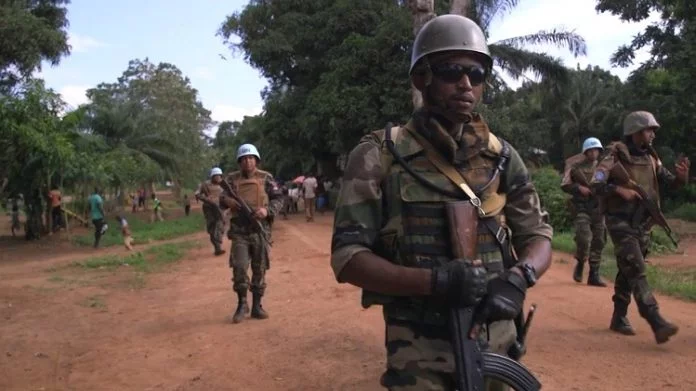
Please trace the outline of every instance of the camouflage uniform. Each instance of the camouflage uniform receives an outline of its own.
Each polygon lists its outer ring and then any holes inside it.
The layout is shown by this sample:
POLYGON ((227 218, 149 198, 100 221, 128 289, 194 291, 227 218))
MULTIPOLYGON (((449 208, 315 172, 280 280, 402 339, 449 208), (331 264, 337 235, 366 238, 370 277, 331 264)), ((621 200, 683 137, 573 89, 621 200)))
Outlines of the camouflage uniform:
POLYGON ((197 198, 198 196, 206 197, 202 207, 206 223, 206 228, 210 238, 210 240, 214 247, 216 255, 223 252, 221 248, 223 240, 225 222, 222 211, 219 206, 219 200, 223 190, 222 189, 221 185, 212 183, 211 181, 204 182, 196 193, 197 198))
MULTIPOLYGON (((376 131, 364 137, 349 155, 335 214, 331 264, 337 278, 346 264, 359 252, 370 251, 394 263, 409 267, 430 268, 452 261, 444 209, 445 202, 454 200, 424 187, 396 163, 383 145, 385 131, 376 131)), ((492 278, 504 270, 504 254, 510 255, 510 246, 501 245, 488 228, 487 222, 502 228, 498 233, 504 244, 509 244, 510 234, 513 247, 519 251, 535 240, 550 240, 552 233, 546 214, 541 211, 538 197, 524 164, 515 150, 509 146, 510 158, 502 175, 498 177, 485 189, 480 189, 489 179, 499 161, 501 141, 491 134, 482 118, 477 116, 454 135, 450 135, 438 122, 425 111, 418 111, 404 128, 391 130, 395 147, 412 168, 440 187, 453 192, 457 190, 447 177, 439 172, 423 154, 423 149, 410 132, 415 131, 424 136, 453 164, 483 201, 484 210, 491 200, 502 200, 497 210, 487 210, 489 217, 479 222, 478 254, 492 278)), ((448 308, 425 297, 395 297, 363 290, 362 306, 382 305, 386 328, 387 368, 380 383, 391 390, 453 390, 455 386, 455 365, 450 333, 448 308)), ((501 321, 490 325, 487 337, 490 350, 504 355, 516 338, 513 321, 501 321)), ((488 389, 505 389, 499 384, 489 384, 488 389)))
MULTIPOLYGON (((654 332, 658 343, 666 342, 668 337, 676 333, 677 327, 670 324, 660 316, 658 304, 650 289, 646 275, 645 257, 647 256, 651 228, 654 223, 649 215, 641 205, 640 200, 626 201, 616 193, 616 186, 626 185, 617 181, 618 164, 624 167, 630 178, 642 187, 652 199, 659 203, 659 184, 675 185, 676 177, 663 166, 653 148, 641 148, 633 144, 628 137, 625 142, 615 142, 609 147, 610 153, 605 156, 598 165, 592 184, 597 194, 605 197, 606 224, 615 247, 615 253, 618 270, 615 282, 615 292, 613 296, 614 310, 610 327, 614 331, 629 335, 635 334, 626 317, 632 294, 635 299, 640 315, 647 320, 654 332)), ((625 128, 631 124, 624 123, 625 128)))
MULTIPOLYGON (((269 253, 260 233, 254 232, 252 227, 239 215, 237 210, 232 209, 230 215, 230 225, 228 236, 232 242, 229 265, 233 272, 233 289, 240 298, 240 305, 242 300, 246 303, 247 290, 251 290, 254 297, 254 301, 260 303, 260 298, 264 295, 266 286, 265 273, 269 265, 269 253), (250 281, 247 271, 251 264, 252 277, 250 281)), ((282 194, 270 173, 257 169, 249 178, 240 171, 236 171, 228 175, 227 180, 235 189, 239 196, 249 205, 252 210, 263 207, 267 208, 268 216, 262 223, 265 231, 270 233, 272 219, 280 210, 282 206, 282 194)))
POLYGON ((593 177, 598 162, 588 160, 583 153, 567 159, 561 186, 562 190, 572 195, 571 201, 574 217, 576 252, 575 257, 578 263, 573 278, 579 283, 582 278, 583 264, 589 261, 590 271, 588 278, 588 285, 606 286, 599 278, 599 270, 606 239, 605 221, 600 207, 599 200, 596 196, 583 196, 578 189, 581 184, 573 177, 579 175, 584 177, 584 183, 589 184, 593 177))

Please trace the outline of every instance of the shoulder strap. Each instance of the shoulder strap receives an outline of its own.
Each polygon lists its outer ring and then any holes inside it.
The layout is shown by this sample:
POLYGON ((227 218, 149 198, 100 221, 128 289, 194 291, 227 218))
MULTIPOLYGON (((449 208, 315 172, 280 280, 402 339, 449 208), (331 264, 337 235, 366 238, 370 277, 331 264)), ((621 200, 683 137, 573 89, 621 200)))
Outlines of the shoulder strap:
POLYGON ((407 131, 419 142, 426 152, 426 156, 435 166, 439 170, 469 197, 469 200, 478 210, 480 217, 484 217, 485 213, 481 207, 481 201, 469 186, 464 178, 451 164, 447 163, 441 155, 432 145, 429 141, 416 132, 407 128, 407 131))

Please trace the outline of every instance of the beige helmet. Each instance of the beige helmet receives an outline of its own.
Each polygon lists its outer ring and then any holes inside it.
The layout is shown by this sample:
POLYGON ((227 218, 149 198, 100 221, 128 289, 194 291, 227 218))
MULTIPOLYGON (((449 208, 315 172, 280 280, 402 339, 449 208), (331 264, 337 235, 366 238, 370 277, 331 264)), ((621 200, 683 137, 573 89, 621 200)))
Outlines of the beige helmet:
POLYGON ((416 37, 413 46, 409 74, 412 74, 415 66, 423 57, 435 53, 449 51, 466 51, 482 54, 486 60, 484 67, 489 71, 493 62, 486 41, 486 36, 478 25, 470 19, 460 15, 450 14, 434 17, 421 28, 416 37))
POLYGON ((660 127, 659 123, 656 120, 652 113, 645 111, 636 111, 627 115, 624 120, 623 125, 623 131, 624 137, 638 132, 644 129, 649 128, 654 128, 656 129, 660 127))

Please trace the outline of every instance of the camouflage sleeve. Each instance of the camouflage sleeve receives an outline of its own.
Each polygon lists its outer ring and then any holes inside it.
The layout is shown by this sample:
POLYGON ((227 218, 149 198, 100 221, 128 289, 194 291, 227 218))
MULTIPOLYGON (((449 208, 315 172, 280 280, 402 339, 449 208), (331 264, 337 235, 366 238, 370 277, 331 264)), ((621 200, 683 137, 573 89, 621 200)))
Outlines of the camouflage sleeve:
POLYGON ((507 200, 504 210, 507 223, 512 232, 512 243, 516 252, 520 253, 531 243, 540 239, 552 240, 553 230, 548 221, 548 213, 542 210, 539 197, 534 185, 531 180, 526 166, 515 149, 511 147, 511 156, 503 180, 503 185, 507 195, 507 200))
POLYGON ((675 175, 666 168, 664 166, 661 162, 658 161, 657 166, 656 172, 658 180, 661 184, 673 187, 680 185, 680 184, 675 175))
POLYGON ((282 191, 275 181, 272 175, 268 174, 265 179, 264 187, 267 194, 269 198, 269 204, 267 208, 269 217, 274 217, 282 209, 283 203, 282 191))
POLYGON ((605 196, 613 192, 614 186, 609 181, 611 172, 615 165, 618 158, 615 153, 609 153, 601 159, 597 166, 593 177, 590 184, 591 184, 593 192, 599 196, 605 196))
POLYGON ((355 254, 365 251, 371 251, 379 230, 382 226, 382 199, 381 183, 383 179, 379 141, 368 136, 354 148, 349 155, 336 206, 331 249, 331 265, 337 280, 341 283, 339 276, 342 270, 355 254))
POLYGON ((564 169, 564 174, 561 183, 561 189, 565 192, 574 195, 578 193, 578 188, 579 188, 578 184, 573 181, 572 177, 571 172, 573 168, 573 165, 567 162, 566 163, 564 169))

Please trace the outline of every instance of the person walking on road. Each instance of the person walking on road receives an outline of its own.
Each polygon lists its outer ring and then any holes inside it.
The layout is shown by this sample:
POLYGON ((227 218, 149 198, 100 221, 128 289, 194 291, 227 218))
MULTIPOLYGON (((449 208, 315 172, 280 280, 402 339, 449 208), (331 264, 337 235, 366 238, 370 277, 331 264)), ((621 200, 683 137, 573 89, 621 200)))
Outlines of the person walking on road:
POLYGON ((209 235, 212 244, 214 248, 214 255, 217 256, 226 253, 222 248, 224 229, 225 223, 223 213, 220 207, 220 197, 223 191, 221 184, 223 172, 219 167, 214 167, 209 174, 209 179, 201 185, 195 194, 195 198, 203 202, 202 208, 206 223, 206 229, 209 235))

